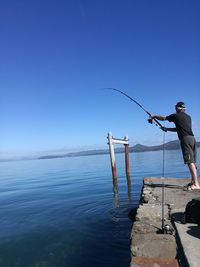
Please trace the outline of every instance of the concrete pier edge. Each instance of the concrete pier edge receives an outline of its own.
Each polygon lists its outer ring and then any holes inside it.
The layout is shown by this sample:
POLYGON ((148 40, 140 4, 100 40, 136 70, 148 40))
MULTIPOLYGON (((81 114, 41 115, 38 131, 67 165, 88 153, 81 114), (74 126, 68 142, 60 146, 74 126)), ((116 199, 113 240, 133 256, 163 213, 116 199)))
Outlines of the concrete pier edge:
POLYGON ((143 185, 141 193, 140 201, 132 228, 131 235, 131 261, 130 266, 133 267, 183 267, 199 267, 200 261, 199 249, 200 245, 200 227, 193 224, 182 224, 181 221, 186 204, 193 198, 200 196, 200 190, 186 191, 185 186, 190 182, 190 178, 152 177, 145 177, 143 180, 143 185), (163 223, 169 231, 164 234, 162 229, 163 223))

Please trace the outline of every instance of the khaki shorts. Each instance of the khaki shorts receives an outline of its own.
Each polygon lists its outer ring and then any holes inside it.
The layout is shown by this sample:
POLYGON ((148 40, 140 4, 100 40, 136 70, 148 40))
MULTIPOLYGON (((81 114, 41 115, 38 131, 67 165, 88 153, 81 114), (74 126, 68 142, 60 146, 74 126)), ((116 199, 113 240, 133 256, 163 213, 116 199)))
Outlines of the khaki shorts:
POLYGON ((196 146, 196 142, 194 136, 184 136, 180 141, 180 143, 182 151, 184 162, 185 164, 196 163, 197 151, 196 146))

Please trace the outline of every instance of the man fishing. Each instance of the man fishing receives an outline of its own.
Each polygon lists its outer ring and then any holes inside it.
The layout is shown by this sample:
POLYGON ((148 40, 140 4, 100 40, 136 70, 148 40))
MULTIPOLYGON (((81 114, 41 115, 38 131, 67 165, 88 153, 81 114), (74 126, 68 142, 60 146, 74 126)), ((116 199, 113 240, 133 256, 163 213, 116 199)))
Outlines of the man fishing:
POLYGON ((192 122, 191 118, 188 114, 184 113, 186 108, 184 102, 178 102, 175 107, 176 111, 176 113, 174 113, 168 116, 152 115, 151 113, 149 122, 151 122, 151 119, 155 120, 156 119, 161 121, 165 121, 166 120, 175 124, 175 128, 167 128, 162 126, 160 127, 163 131, 168 132, 166 131, 176 132, 180 141, 184 162, 186 165, 187 163, 191 176, 191 183, 188 184, 187 189, 189 190, 193 190, 200 189, 200 186, 198 181, 196 163, 196 154, 197 156, 196 142, 192 129, 192 122))
POLYGON ((185 104, 182 102, 178 102, 175 107, 176 111, 177 112, 167 116, 153 115, 148 111, 138 102, 127 94, 122 91, 115 88, 104 88, 104 89, 116 91, 125 96, 135 103, 136 104, 145 112, 149 115, 148 123, 152 123, 154 121, 162 130, 166 132, 168 131, 177 132, 181 147, 184 161, 185 164, 187 164, 191 175, 191 183, 189 183, 187 189, 190 190, 200 189, 200 186, 198 181, 196 163, 196 157, 197 153, 196 146, 196 141, 192 130, 192 126, 191 117, 187 114, 185 112, 185 104), (170 122, 174 122, 174 123, 176 127, 172 128, 168 128, 164 127, 160 124, 158 120, 165 121, 163 120, 167 120, 170 122))

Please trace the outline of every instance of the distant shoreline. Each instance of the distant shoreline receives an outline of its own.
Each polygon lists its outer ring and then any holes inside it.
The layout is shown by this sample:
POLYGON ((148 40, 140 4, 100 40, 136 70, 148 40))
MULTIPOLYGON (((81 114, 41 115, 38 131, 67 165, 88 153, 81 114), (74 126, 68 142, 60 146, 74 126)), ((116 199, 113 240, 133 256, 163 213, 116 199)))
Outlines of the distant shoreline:
MULTIPOLYGON (((180 149, 180 144, 179 140, 174 140, 161 145, 151 146, 146 146, 139 144, 134 145, 136 146, 129 147, 129 151, 130 153, 135 152, 139 152, 158 151, 163 150, 163 146, 165 150, 176 150, 180 149)), ((52 159, 57 158, 74 157, 85 156, 94 155, 98 155, 109 154, 109 149, 98 149, 96 150, 90 150, 77 152, 73 152, 65 154, 51 155, 47 155, 36 158, 38 159, 52 159)), ((124 152, 124 148, 116 148, 115 151, 117 153, 122 153, 124 152)), ((200 147, 200 142, 197 142, 197 147, 200 147)))
MULTIPOLYGON (((52 154, 41 156, 29 156, 14 158, 0 159, 0 162, 21 161, 24 160, 32 160, 53 159, 57 158, 76 157, 86 156, 97 155, 102 155, 109 154, 109 149, 95 149, 91 150, 88 150, 76 152, 72 152, 63 154, 52 154)), ((152 146, 147 146, 139 144, 134 145, 129 147, 129 151, 130 153, 137 152, 142 152, 159 151, 163 150, 163 146, 165 150, 178 150, 180 149, 180 145, 179 140, 173 140, 175 141, 171 141, 164 144, 152 146)), ((121 147, 116 147, 115 149, 115 153, 124 153, 124 148, 123 146, 121 147)), ((197 147, 200 147, 200 142, 197 142, 197 147)))

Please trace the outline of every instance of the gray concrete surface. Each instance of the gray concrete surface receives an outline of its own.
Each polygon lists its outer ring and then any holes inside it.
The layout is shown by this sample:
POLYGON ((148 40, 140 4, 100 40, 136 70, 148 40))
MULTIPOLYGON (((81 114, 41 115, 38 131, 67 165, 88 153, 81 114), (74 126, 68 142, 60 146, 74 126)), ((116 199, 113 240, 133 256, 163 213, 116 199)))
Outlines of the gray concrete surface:
POLYGON ((183 249, 183 251, 187 259, 188 263, 190 267, 199 267, 200 265, 200 227, 196 224, 189 223, 183 224, 181 222, 181 217, 183 212, 183 208, 178 210, 173 210, 172 216, 172 220, 174 221, 177 233, 180 239, 181 244, 183 249))
MULTIPOLYGON (((144 183, 141 198, 141 202, 138 208, 131 235, 131 250, 132 254, 131 267, 161 266, 179 266, 181 261, 177 259, 178 252, 182 247, 187 262, 190 267, 200 267, 200 227, 195 224, 182 224, 181 221, 186 204, 193 198, 200 196, 200 190, 192 191, 187 191, 183 188, 191 179, 165 178, 151 178, 144 178, 144 183), (164 225, 168 224, 175 231, 171 234, 161 234, 159 230, 162 230, 162 218, 164 225), (177 244, 177 236, 180 240, 180 244, 177 244)), ((183 263, 182 263, 181 267, 185 267, 183 263)))

